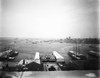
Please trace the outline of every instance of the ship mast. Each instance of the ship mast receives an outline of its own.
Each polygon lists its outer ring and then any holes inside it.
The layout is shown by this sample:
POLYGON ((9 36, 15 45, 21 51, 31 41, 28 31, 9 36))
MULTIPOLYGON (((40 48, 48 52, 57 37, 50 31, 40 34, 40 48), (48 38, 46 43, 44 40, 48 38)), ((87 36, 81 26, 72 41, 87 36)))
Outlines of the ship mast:
POLYGON ((76 39, 76 56, 78 53, 78 39, 76 39))

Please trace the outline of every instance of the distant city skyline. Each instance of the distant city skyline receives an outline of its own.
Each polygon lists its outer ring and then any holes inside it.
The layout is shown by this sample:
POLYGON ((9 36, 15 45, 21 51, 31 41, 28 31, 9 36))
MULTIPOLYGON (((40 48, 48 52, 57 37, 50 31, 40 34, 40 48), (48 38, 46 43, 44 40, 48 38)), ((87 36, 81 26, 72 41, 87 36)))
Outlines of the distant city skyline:
POLYGON ((95 38, 99 37, 99 14, 98 16, 99 10, 99 0, 0 0, 1 5, 0 8, 0 37, 16 37, 33 38, 45 38, 49 39, 56 38, 54 39, 61 38, 65 38, 71 36, 69 37, 76 38, 95 38))

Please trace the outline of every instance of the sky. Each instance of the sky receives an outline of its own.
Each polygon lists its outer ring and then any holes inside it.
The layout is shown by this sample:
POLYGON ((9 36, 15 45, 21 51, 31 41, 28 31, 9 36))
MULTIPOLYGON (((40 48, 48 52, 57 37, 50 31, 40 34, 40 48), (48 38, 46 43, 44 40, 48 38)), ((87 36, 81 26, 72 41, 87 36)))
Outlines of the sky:
POLYGON ((0 37, 18 37, 35 38, 65 38, 70 36, 71 37, 75 38, 98 37, 99 34, 98 33, 99 26, 98 21, 98 14, 99 10, 97 9, 99 8, 98 1, 100 0, 0 0, 1 5, 0 8, 0 37))

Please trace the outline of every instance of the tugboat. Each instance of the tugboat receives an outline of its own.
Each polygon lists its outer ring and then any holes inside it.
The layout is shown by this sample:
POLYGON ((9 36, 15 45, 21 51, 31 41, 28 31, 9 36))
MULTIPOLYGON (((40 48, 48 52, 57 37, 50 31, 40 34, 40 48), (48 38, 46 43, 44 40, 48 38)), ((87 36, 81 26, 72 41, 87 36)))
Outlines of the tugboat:
POLYGON ((89 51, 88 54, 90 57, 95 58, 100 58, 100 53, 98 52, 93 51, 89 51))

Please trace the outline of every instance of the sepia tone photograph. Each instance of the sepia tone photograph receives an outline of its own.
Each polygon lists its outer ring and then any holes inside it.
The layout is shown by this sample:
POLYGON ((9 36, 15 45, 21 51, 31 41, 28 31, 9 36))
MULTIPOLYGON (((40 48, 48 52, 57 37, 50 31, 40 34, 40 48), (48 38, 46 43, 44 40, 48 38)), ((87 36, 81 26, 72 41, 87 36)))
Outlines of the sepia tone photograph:
POLYGON ((100 76, 100 66, 99 68, 100 60, 100 47, 99 20, 99 0, 0 0, 0 78, 99 78, 100 76))

